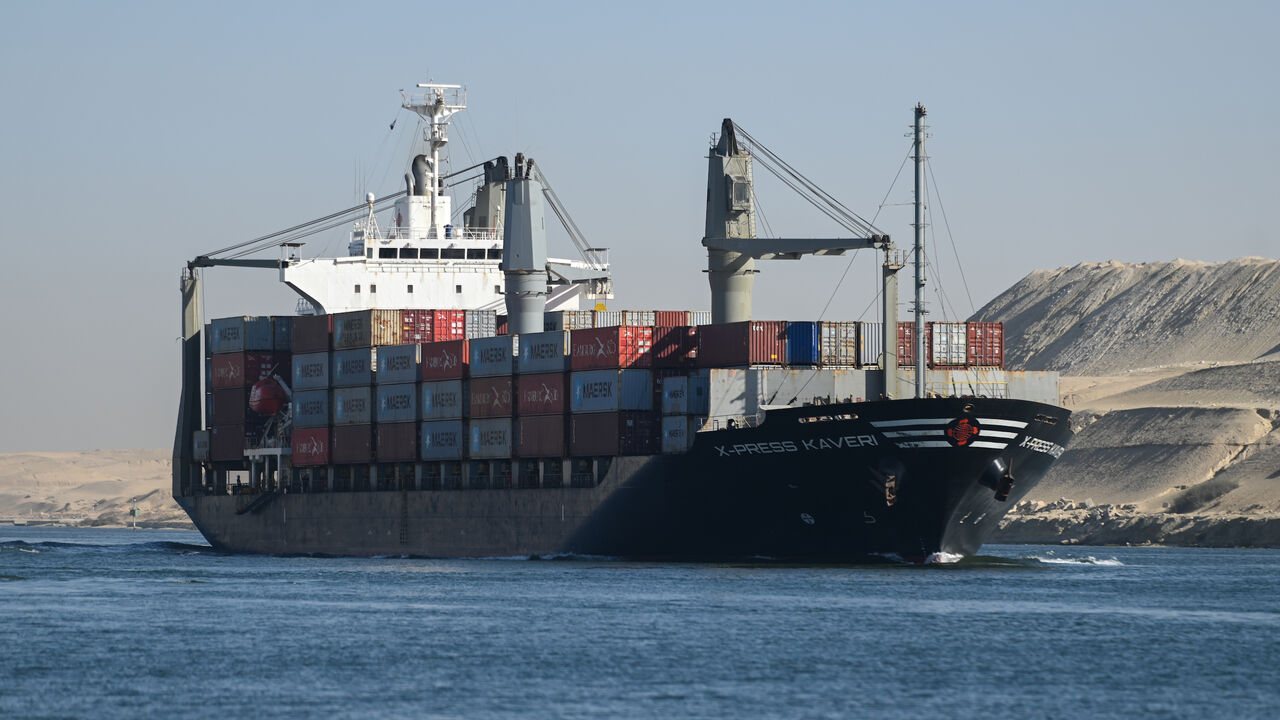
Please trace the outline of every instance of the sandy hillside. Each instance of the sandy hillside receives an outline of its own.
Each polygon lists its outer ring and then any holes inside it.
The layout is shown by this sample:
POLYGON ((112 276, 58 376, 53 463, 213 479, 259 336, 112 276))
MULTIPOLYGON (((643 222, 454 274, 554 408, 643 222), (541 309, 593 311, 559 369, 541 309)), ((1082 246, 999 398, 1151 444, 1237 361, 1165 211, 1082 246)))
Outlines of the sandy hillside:
POLYGON ((0 522, 53 522, 70 525, 121 526, 133 521, 129 511, 138 507, 137 524, 143 527, 192 527, 186 515, 171 497, 170 450, 120 450, 65 453, 18 453, 0 454, 0 522))
POLYGON ((1006 359, 1012 369, 1059 370, 1065 375, 1110 375, 1140 368, 1207 362, 1249 362, 1280 351, 1280 261, 1260 258, 1242 258, 1219 264, 1180 260, 1152 263, 1084 263, 1071 267, 1033 272, 980 309, 972 319, 1004 321, 1006 329, 1006 359))

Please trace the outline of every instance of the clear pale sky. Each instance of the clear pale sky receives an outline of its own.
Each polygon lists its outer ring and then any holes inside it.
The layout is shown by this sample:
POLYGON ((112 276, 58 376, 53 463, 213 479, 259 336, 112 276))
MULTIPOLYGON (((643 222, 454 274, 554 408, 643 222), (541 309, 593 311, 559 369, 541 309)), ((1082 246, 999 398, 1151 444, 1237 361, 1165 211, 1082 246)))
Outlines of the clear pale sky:
MULTIPOLYGON (((3 214, 0 452, 171 446, 178 390, 179 273, 188 258, 354 205, 366 192, 397 192, 415 117, 399 109, 399 90, 430 79, 466 84, 470 108, 456 118, 452 167, 521 150, 536 158, 592 244, 612 248, 618 308, 708 308, 702 233, 708 139, 728 116, 864 217, 880 214, 876 225, 908 245, 909 168, 888 192, 910 144, 905 135, 917 100, 929 110, 936 274, 959 319, 1029 272, 1087 261, 1223 260, 1246 255, 1276 256, 1279 243, 1270 219, 1280 158, 1279 4, 1270 2, 860 3, 843 2, 370 3, 7 2, 0 5, 0 204, 3 214)), ((754 303, 758 319, 817 318, 849 262, 844 258, 761 262, 754 303)), ((223 270, 207 273, 207 315, 292 313, 294 298, 271 271, 223 270)), ((776 236, 838 236, 837 228, 757 170, 760 204, 776 236)), ((857 320, 872 297, 876 263, 865 252, 855 262, 826 317, 857 320)), ((313 239, 306 254, 334 254, 346 246, 344 229, 313 239)), ((562 234, 552 236, 554 254, 570 254, 562 234)))

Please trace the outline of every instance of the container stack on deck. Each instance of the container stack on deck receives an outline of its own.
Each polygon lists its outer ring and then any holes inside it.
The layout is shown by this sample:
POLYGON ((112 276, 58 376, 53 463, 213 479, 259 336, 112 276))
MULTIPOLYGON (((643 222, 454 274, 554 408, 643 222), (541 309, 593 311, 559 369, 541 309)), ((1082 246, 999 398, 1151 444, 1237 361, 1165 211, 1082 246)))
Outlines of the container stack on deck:
MULTIPOLYGON (((562 469, 549 460, 686 452, 698 431, 751 421, 770 406, 871 399, 879 392, 866 369, 879 365, 882 336, 879 323, 752 321, 711 326, 706 313, 683 311, 570 311, 546 313, 545 332, 516 336, 500 335, 506 320, 489 311, 433 310, 370 310, 318 316, 223 318, 206 325, 207 429, 197 434, 196 447, 207 448, 199 461, 243 464, 246 449, 261 447, 272 416, 254 412, 251 401, 254 383, 275 376, 293 391, 288 413, 275 416, 296 467, 429 464, 441 487, 450 487, 466 463, 482 466, 490 487, 543 486, 562 469)), ((982 372, 1003 367, 1003 331, 1000 323, 936 323, 927 328, 929 368, 945 372, 955 394, 994 394, 1004 390, 982 372)), ((914 336, 912 323, 900 323, 897 346, 900 364, 908 373, 914 336)))

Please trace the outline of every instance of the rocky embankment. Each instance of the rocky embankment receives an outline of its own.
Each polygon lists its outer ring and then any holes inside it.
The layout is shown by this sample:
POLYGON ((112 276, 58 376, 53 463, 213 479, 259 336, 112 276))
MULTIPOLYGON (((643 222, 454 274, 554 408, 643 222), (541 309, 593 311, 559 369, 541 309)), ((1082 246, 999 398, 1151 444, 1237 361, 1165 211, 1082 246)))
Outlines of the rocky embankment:
POLYGON ((99 527, 192 528, 191 521, 171 497, 171 452, 160 450, 114 450, 81 452, 0 454, 0 522, 23 524, 46 524, 99 527))
POLYGON ((1006 354, 1011 368, 1062 371, 1063 404, 1074 411, 1075 440, 1049 474, 1005 519, 997 541, 1107 544, 1142 543, 1217 546, 1280 546, 1280 261, 1246 258, 1218 264, 1181 261, 1142 264, 1096 263, 1033 273, 983 308, 976 319, 1002 319, 1006 324, 1006 354))

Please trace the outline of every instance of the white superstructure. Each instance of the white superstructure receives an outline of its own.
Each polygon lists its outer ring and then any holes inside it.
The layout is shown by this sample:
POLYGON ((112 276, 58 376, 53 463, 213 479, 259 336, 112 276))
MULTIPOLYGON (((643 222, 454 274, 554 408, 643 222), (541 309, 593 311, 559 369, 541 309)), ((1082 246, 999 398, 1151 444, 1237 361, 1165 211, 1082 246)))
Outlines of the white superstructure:
MULTIPOLYGON (((446 193, 440 166, 440 151, 447 143, 448 117, 466 108, 464 87, 426 82, 417 86, 425 92, 403 95, 402 107, 418 114, 424 120, 427 151, 415 157, 405 178, 405 192, 394 202, 392 218, 381 228, 374 213, 375 197, 367 195, 368 215, 352 230, 347 257, 305 258, 293 251, 280 278, 310 303, 312 311, 329 313, 376 308, 427 309, 502 309, 504 302, 504 273, 501 267, 504 239, 503 216, 506 183, 512 178, 505 157, 483 163, 483 177, 475 193, 475 205, 464 212, 462 225, 454 225, 451 197, 446 193)), ((547 258, 548 284, 547 311, 580 309, 581 299, 612 298, 608 281, 583 282, 581 277, 607 273, 607 264, 547 258)))

